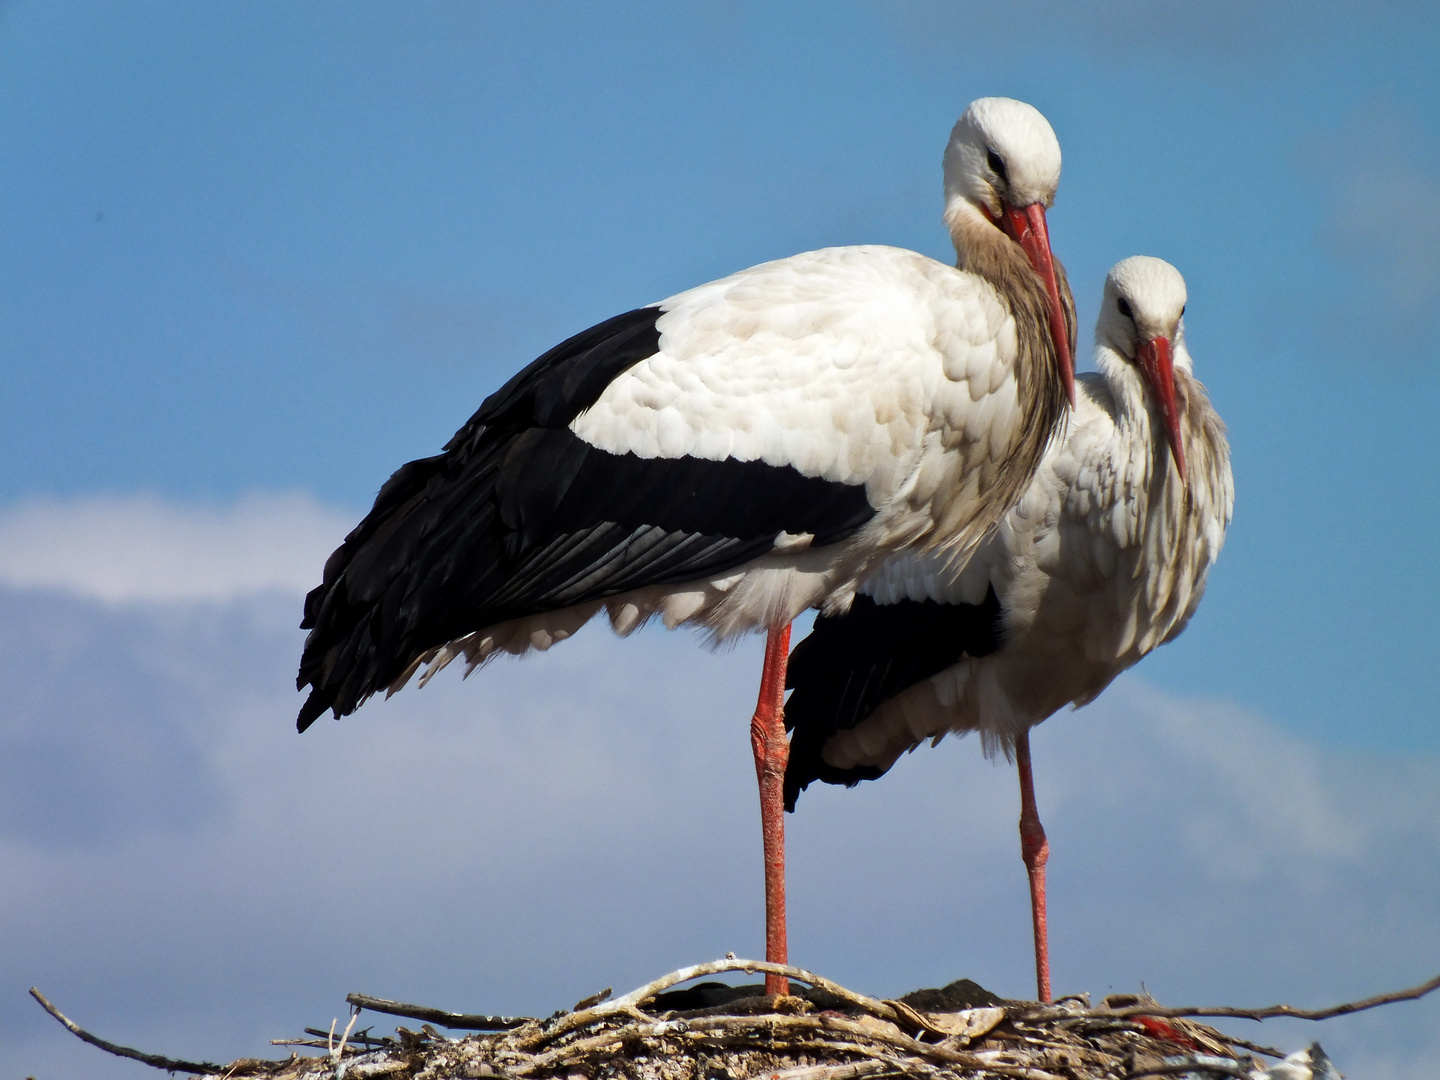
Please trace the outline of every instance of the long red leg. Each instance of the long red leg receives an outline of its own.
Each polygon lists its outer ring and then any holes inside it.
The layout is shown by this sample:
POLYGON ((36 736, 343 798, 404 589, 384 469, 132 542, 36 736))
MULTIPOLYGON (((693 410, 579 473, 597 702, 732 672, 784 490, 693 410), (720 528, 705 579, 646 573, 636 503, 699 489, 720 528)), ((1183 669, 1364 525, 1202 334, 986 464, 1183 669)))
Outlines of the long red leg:
POLYGON ((1021 814, 1019 823, 1022 857, 1028 871, 1032 910, 1038 994, 1041 1002, 1051 1001, 1051 990, 1046 913, 1045 867, 1048 860, 1049 845, 1036 808, 1028 731, 1016 738, 1015 751, 1021 791, 1021 814))
MULTIPOLYGON (((751 722, 751 738, 759 785, 764 855, 766 906, 766 961, 785 965, 788 955, 786 922, 783 783, 788 760, 789 746, 783 722, 783 708, 790 636, 790 624, 770 628, 767 637, 764 665, 757 707, 751 722)), ((769 995, 788 994, 788 980, 781 976, 766 975, 765 992, 769 995)))

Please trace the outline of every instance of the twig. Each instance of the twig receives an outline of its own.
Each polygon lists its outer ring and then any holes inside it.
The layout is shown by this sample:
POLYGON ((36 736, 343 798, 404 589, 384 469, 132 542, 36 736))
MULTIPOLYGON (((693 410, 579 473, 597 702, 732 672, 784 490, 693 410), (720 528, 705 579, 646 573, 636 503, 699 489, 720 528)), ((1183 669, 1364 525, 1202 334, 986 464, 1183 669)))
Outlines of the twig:
POLYGON ((485 1031, 505 1031, 533 1022, 534 1018, 501 1016, 480 1014, 460 1014, 429 1007, 403 1003, 352 992, 346 996, 346 1002, 358 1008, 434 1023, 448 1028, 485 1031))
POLYGON ((869 1060, 839 1065, 823 1065, 801 1066, 759 1074, 754 1080, 852 1080, 864 1076, 874 1076, 878 1073, 903 1072, 903 1067, 885 1060, 869 1060))
POLYGON ((795 1055, 811 1052, 826 1055, 849 1053, 903 1070, 907 1065, 912 1068, 923 1066, 928 1069, 934 1068, 913 1058, 906 1062, 876 1047, 838 1039, 792 1039, 788 1040, 766 1037, 753 1029, 732 1035, 697 1033, 694 1039, 695 1045, 704 1049, 740 1046, 795 1055))
POLYGON ((642 1002, 671 987, 704 976, 735 971, 781 975, 828 992, 846 1002, 885 1020, 894 1021, 900 1019, 896 1011, 882 1001, 859 994, 805 970, 784 965, 728 957, 724 959, 682 968, 636 989, 622 996, 587 1009, 574 1012, 563 1017, 551 1028, 526 1041, 526 1049, 554 1041, 567 1033, 612 1015, 631 1013, 642 1002))
POLYGON ((1253 1076, 1253 1070, 1225 1065, 1215 1062, 1192 1062, 1186 1063, 1172 1063, 1150 1066, 1126 1074, 1125 1080, 1134 1080, 1141 1077, 1162 1075, 1211 1073, 1247 1080, 1253 1076))
POLYGON ((613 992, 613 988, 608 987, 583 999, 576 1004, 570 1011, 573 1012, 579 1012, 599 1004, 609 999, 613 992))
POLYGON ((882 1001, 859 994, 808 971, 786 965, 734 958, 728 958, 681 969, 637 989, 598 1008, 620 1007, 639 1004, 648 998, 682 982, 708 975, 732 971, 781 975, 825 991, 880 1018, 893 1021, 898 1019, 896 1012, 882 1001))
POLYGON ((223 1072, 227 1067, 211 1063, 198 1063, 151 1054, 109 1042, 87 1032, 61 1013, 37 988, 31 986, 29 993, 43 1009, 81 1040, 113 1055, 138 1061, 149 1066, 172 1072, 205 1073, 214 1074, 223 1072))
POLYGON ((334 1048, 330 1051, 331 1060, 338 1062, 343 1055, 348 1040, 361 1012, 360 1008, 352 1006, 351 1015, 338 1047, 334 1048))
MULTIPOLYGON (((384 1046, 393 1044, 395 1040, 387 1038, 375 1038, 368 1034, 372 1028, 368 1027, 351 1035, 350 1042, 378 1046, 384 1046)), ((320 1037, 327 1037, 327 1032, 321 1029, 307 1027, 303 1028, 304 1034, 320 1037)), ((286 1040, 271 1040, 276 1044, 283 1044, 286 1040)), ((333 1038, 333 1033, 328 1033, 333 1038)))
POLYGON ((337 1079, 353 1077, 357 1080, 370 1080, 377 1077, 390 1076, 412 1070, 409 1061, 401 1059, 359 1061, 353 1058, 343 1066, 336 1069, 334 1075, 337 1079))
POLYGON ((1222 1033, 1222 1037, 1233 1046, 1250 1052, 1277 1059, 1282 1059, 1286 1056, 1284 1052, 1278 1049, 1242 1040, 1222 1033))
POLYGON ((1227 1007, 1164 1007, 1156 1005, 1139 1004, 1111 1010, 1106 1009, 1067 1013, 1068 1016, 1090 1018, 1126 1018, 1134 1016, 1147 1016, 1161 1018, 1174 1018, 1194 1016, 1230 1017, 1260 1020, 1282 1017, 1319 1021, 1370 1009, 1383 1005, 1422 998, 1440 987, 1440 974, 1435 978, 1411 988, 1378 995, 1356 1001, 1316 1010, 1299 1009, 1287 1004, 1251 1009, 1227 1007))

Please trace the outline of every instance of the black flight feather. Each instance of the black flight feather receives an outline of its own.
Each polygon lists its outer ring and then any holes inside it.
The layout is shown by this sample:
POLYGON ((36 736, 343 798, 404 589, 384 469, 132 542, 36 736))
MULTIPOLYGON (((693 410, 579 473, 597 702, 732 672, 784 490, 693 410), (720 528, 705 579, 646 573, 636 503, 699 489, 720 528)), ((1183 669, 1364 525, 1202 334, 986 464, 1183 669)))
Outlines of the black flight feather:
POLYGON ((568 340, 540 357, 489 397, 438 455, 404 464, 382 487, 371 511, 326 563, 323 582, 307 596, 302 627, 309 630, 296 685, 312 688, 296 722, 301 732, 327 710, 341 717, 393 682, 427 651, 500 622, 601 599, 644 586, 687 582, 725 572, 773 549, 778 532, 813 533, 816 547, 845 539, 875 514, 862 489, 756 461, 650 458, 608 453, 581 440, 568 426, 618 375, 659 350, 658 307, 619 315, 568 340))

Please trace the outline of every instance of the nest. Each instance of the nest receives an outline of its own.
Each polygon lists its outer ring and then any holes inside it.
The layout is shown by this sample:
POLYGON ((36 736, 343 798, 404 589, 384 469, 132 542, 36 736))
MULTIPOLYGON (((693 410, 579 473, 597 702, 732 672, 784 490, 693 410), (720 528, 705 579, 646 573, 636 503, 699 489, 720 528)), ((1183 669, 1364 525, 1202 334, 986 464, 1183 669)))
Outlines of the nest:
POLYGON ((30 993, 47 1012, 79 1038, 111 1054, 206 1080, 363 1080, 374 1077, 425 1080, 480 1077, 507 1080, 849 1080, 912 1076, 935 1080, 1137 1080, 1142 1077, 1172 1076, 1200 1080, 1343 1080, 1317 1043, 1273 1063, 1282 1052, 1241 1040, 1188 1018, 1201 1016, 1322 1020, 1425 996, 1440 987, 1440 976, 1413 987, 1313 1011, 1284 1004, 1260 1008, 1163 1006, 1146 996, 1112 995, 1095 1008, 1084 994, 1047 1004, 1000 999, 969 980, 885 1000, 863 996, 799 968, 731 958, 673 972, 615 1000, 608 989, 546 1019, 458 1014, 351 993, 352 1016, 343 1032, 305 1028, 306 1037, 271 1040, 275 1045, 317 1048, 324 1054, 292 1053, 284 1060, 243 1059, 224 1065, 174 1059, 113 1044, 77 1026, 32 986, 30 993), (679 985, 723 972, 762 973, 797 981, 796 992, 768 996, 763 985, 732 986, 710 981, 677 991, 679 985), (424 1020, 418 1031, 399 1026, 392 1037, 354 1030, 362 1010, 424 1020), (435 1026, 482 1032, 461 1038, 443 1036, 435 1026))
POLYGON ((216 1080, 325 1080, 490 1078, 505 1080, 869 1080, 900 1076, 942 1080, 1128 1080, 1156 1076, 1253 1080, 1341 1080, 1317 1043, 1272 1065, 1282 1052, 1237 1039, 1186 1017, 1204 1014, 1258 1018, 1283 1015, 1319 1019, 1420 996, 1440 986, 1440 977, 1419 987, 1314 1012, 1281 1005, 1260 1009, 1167 1008, 1147 997, 1112 995, 1096 1008, 1084 994, 1050 1004, 1002 999, 967 980, 885 1001, 861 995, 804 970, 732 958, 676 971, 616 999, 607 990, 545 1019, 465 1015, 352 994, 350 1024, 342 1031, 305 1028, 305 1037, 273 1040, 276 1045, 319 1049, 319 1054, 294 1051, 284 1060, 243 1059, 224 1065, 168 1059, 108 1043, 78 1027, 32 988, 38 1002, 77 1036, 105 1050, 160 1068, 216 1080), (791 993, 767 996, 764 986, 705 982, 677 990, 684 983, 725 972, 763 973, 792 979, 791 993), (399 1026, 393 1036, 373 1036, 355 1025, 364 1009, 424 1021, 417 1030, 399 1026), (480 1032, 452 1039, 435 1025, 480 1032))

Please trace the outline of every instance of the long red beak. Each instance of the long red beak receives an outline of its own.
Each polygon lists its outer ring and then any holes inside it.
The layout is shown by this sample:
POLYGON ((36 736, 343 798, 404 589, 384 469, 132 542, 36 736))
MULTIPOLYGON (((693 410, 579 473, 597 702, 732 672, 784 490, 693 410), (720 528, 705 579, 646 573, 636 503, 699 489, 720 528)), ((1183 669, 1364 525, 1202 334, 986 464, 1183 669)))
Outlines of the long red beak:
POLYGON ((1168 440, 1182 483, 1186 481, 1186 465, 1177 404, 1170 342, 1165 336, 1159 336, 1138 345, 1137 358, 1155 396, 1165 425, 1168 440))
POLYGON ((1075 406, 1074 365, 1049 241, 1044 206, 1036 202, 1024 208, 1016 208, 1003 202, 1001 227, 1024 251, 1033 267, 1043 280, 1050 299, 1049 316, 1050 328, 1062 376, 1071 406, 1075 406))

